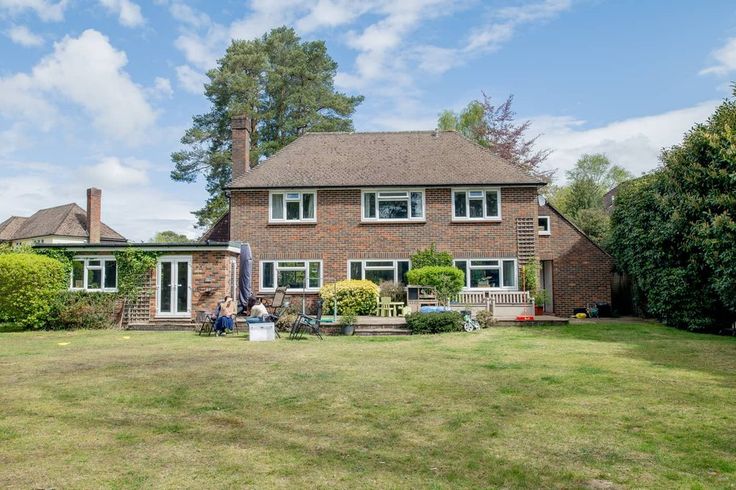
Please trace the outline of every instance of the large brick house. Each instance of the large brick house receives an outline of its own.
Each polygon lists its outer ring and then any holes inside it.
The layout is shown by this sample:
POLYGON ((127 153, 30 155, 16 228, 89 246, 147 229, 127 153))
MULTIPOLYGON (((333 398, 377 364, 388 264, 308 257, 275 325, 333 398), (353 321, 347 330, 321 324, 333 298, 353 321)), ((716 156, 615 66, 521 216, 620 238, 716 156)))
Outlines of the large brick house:
POLYGON ((285 285, 294 293, 316 295, 322 283, 349 278, 403 281, 413 253, 432 244, 454 255, 455 265, 466 272, 466 291, 518 291, 521 265, 535 258, 540 260, 542 286, 552 294, 546 310, 561 316, 571 315, 573 308, 594 301, 610 301, 611 258, 560 213, 539 198, 538 189, 546 184, 455 132, 425 131, 360 133, 307 133, 252 169, 249 160, 250 120, 241 117, 233 120, 233 179, 228 189, 230 196, 230 211, 204 238, 249 243, 254 255, 254 291, 264 296, 285 285))

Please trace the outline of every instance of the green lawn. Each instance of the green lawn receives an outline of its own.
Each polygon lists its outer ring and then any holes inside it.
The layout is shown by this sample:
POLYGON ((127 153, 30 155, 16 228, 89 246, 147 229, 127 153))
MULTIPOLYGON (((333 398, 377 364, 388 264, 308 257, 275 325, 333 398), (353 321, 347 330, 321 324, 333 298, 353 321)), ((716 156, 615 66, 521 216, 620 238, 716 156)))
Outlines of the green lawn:
POLYGON ((677 331, 656 324, 605 324, 561 327, 497 328, 480 332, 393 338, 329 338, 297 342, 249 343, 241 338, 203 338, 192 334, 107 331, 2 333, 0 346, 0 488, 204 488, 279 487, 586 488, 733 488, 736 484, 736 339, 677 331))

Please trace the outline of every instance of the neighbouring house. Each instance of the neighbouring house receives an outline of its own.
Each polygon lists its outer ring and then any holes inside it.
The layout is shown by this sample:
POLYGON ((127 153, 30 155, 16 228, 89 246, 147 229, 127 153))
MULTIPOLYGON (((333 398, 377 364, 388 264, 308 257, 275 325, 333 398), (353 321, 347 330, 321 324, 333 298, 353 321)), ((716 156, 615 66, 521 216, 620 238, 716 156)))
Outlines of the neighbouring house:
POLYGON ((30 217, 12 216, 0 224, 0 243, 9 243, 13 245, 106 243, 123 243, 127 242, 126 238, 101 221, 101 208, 102 190, 90 187, 87 191, 87 209, 82 209, 76 202, 39 210, 30 217))
POLYGON ((552 297, 544 309, 559 316, 569 316, 575 308, 594 301, 610 302, 611 257, 554 208, 538 201, 538 189, 546 184, 454 131, 419 131, 360 133, 307 133, 251 169, 249 159, 250 121, 240 116, 233 120, 233 180, 230 186, 230 212, 208 232, 219 241, 248 241, 254 254, 254 290, 263 296, 272 293, 277 287, 286 286, 293 293, 316 296, 322 284, 347 278, 403 282, 413 253, 434 243, 438 249, 451 252, 457 265, 466 275, 465 299, 519 291, 520 266, 534 257, 541 259, 541 281, 552 297))

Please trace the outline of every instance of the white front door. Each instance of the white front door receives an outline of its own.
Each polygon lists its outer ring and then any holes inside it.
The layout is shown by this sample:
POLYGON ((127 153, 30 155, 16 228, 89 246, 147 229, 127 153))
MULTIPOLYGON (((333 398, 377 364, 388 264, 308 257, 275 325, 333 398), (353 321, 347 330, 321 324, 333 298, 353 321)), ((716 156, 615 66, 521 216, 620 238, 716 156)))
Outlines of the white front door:
POLYGON ((192 260, 190 256, 180 256, 172 257, 160 257, 158 262, 157 275, 157 315, 164 317, 168 316, 185 317, 191 317, 191 268, 192 260))

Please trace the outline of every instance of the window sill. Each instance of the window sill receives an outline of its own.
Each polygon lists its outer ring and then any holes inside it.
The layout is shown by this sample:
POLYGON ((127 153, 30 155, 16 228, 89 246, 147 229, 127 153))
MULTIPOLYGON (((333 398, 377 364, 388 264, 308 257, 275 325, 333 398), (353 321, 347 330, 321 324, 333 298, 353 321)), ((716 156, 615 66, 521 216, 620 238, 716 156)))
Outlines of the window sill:
POLYGON ((422 224, 426 223, 426 219, 393 219, 373 220, 369 220, 363 219, 359 222, 362 224, 369 224, 367 225, 380 224, 422 224))
MULTIPOLYGON (((297 288, 296 289, 288 288, 286 291, 287 294, 298 294, 302 293, 307 294, 319 294, 321 289, 309 288, 305 289, 297 288)), ((274 294, 276 291, 276 289, 259 289, 258 293, 270 294, 274 294)))
POLYGON ((538 232, 538 235, 541 236, 550 236, 551 234, 551 232, 538 232))
POLYGON ((95 289, 75 288, 69 288, 68 290, 72 292, 78 292, 99 293, 117 293, 118 289, 117 288, 113 289, 108 288, 106 289, 95 289))
POLYGON ((455 218, 451 219, 451 223, 472 223, 495 222, 501 222, 503 218, 497 217, 499 218, 455 218))
POLYGON ((317 221, 316 220, 308 221, 302 221, 304 220, 296 221, 273 221, 269 220, 267 224, 270 226, 275 225, 286 225, 290 226, 297 225, 316 225, 317 221))

